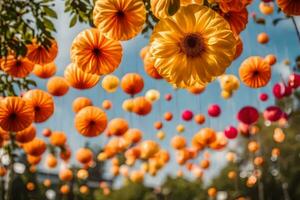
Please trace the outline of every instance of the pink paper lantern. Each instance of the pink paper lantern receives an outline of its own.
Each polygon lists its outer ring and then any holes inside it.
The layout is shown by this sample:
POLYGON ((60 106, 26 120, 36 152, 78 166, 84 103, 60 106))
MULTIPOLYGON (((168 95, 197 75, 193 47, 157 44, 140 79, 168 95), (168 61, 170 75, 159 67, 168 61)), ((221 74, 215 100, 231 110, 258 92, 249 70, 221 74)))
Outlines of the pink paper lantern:
POLYGON ((220 106, 216 104, 213 104, 209 106, 208 109, 208 115, 212 117, 217 117, 221 114, 221 110, 220 106))

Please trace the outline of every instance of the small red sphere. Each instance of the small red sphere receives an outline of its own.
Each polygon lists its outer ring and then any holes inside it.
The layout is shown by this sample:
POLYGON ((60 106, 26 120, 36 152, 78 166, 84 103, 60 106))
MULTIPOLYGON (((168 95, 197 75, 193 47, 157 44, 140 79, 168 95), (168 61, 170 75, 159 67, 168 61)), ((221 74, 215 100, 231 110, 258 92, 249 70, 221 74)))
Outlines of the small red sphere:
POLYGON ((42 132, 43 136, 46 137, 50 137, 52 132, 51 129, 47 128, 45 128, 42 132))
POLYGON ((172 99, 172 95, 170 94, 166 94, 165 97, 166 102, 167 101, 171 101, 172 99))
POLYGON ((299 87, 300 87, 300 74, 299 74, 294 73, 290 75, 289 78, 289 82, 288 82, 290 87, 294 88, 295 89, 299 87))
POLYGON ((251 106, 246 106, 239 110, 238 114, 237 112, 237 117, 238 121, 239 121, 245 124, 250 125, 257 122, 258 118, 259 118, 259 114, 256 108, 251 106))
POLYGON ((193 113, 191 110, 186 110, 184 111, 183 111, 182 115, 182 119, 186 121, 191 121, 189 120, 193 119, 194 114, 193 113))
POLYGON ((221 110, 220 106, 216 104, 213 104, 209 106, 208 111, 209 116, 213 117, 217 117, 221 114, 221 110))
POLYGON ((277 106, 270 106, 268 107, 267 107, 263 113, 263 115, 264 119, 272 122, 278 121, 283 115, 283 113, 281 109, 277 106))
POLYGON ((229 139, 233 139, 237 137, 238 133, 238 131, 235 127, 231 126, 230 126, 228 127, 224 130, 224 132, 225 136, 229 139))
POLYGON ((283 83, 276 83, 273 87, 273 91, 272 89, 274 97, 278 99, 282 99, 284 97, 285 93, 285 87, 283 83))
POLYGON ((284 93, 284 97, 285 95, 286 97, 291 95, 293 91, 293 88, 291 86, 287 85, 285 85, 284 93))
POLYGON ((267 101, 269 97, 268 98, 268 94, 265 93, 261 93, 259 97, 260 100, 264 102, 267 101))

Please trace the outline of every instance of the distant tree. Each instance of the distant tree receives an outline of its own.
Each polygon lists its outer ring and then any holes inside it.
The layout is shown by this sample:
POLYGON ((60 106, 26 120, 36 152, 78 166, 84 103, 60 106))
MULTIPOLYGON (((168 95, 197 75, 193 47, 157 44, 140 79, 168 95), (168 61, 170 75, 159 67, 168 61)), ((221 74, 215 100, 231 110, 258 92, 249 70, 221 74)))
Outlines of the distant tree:
MULTIPOLYGON (((240 147, 241 146, 245 147, 239 156, 242 160, 237 161, 235 164, 230 163, 222 169, 217 177, 213 180, 212 185, 221 190, 227 191, 230 198, 236 198, 240 196, 245 196, 249 197, 253 200, 259 199, 260 200, 263 194, 264 199, 281 200, 281 199, 288 200, 300 199, 300 156, 300 109, 295 106, 293 111, 289 110, 290 116, 289 114, 288 126, 281 128, 285 134, 285 139, 283 143, 278 143, 274 142, 273 136, 275 128, 278 128, 278 124, 274 123, 267 127, 262 119, 261 119, 257 125, 259 128, 259 132, 254 136, 249 136, 259 142, 260 146, 260 150, 256 155, 262 156, 264 160, 264 164, 260 167, 251 166, 250 172, 254 170, 261 172, 262 176, 253 187, 246 187, 246 179, 239 176, 242 171, 247 172, 246 168, 253 160, 254 155, 248 152, 247 145, 249 138, 240 138, 238 142, 240 147), (280 148, 280 156, 277 158, 272 157, 272 148, 280 148), (237 173, 237 177, 235 181, 228 178, 228 172, 233 170, 237 173)), ((296 92, 293 97, 284 99, 275 103, 284 109, 282 110, 290 109, 295 102, 299 102, 299 94, 296 92)))

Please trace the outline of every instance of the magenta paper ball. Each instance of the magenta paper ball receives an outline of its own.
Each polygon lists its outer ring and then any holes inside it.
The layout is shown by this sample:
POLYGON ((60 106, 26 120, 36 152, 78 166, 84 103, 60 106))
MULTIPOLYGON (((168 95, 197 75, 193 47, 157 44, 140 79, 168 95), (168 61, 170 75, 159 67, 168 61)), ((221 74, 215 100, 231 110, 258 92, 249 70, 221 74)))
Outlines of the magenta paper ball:
POLYGON ((216 104, 213 104, 208 107, 208 112, 209 116, 213 117, 217 117, 221 114, 221 110, 220 106, 216 104))
POLYGON ((292 90, 293 88, 289 85, 285 85, 284 83, 280 82, 281 83, 276 83, 273 87, 273 94, 275 98, 280 99, 281 99, 286 96, 290 96, 292 94, 292 90))
POLYGON ((261 93, 259 97, 260 100, 264 102, 267 101, 269 97, 268 98, 268 94, 265 93, 261 93))
POLYGON ((229 139, 233 139, 237 137, 238 133, 238 130, 233 126, 228 126, 224 131, 225 136, 229 139))
POLYGON ((299 87, 300 85, 300 74, 293 73, 293 75, 292 73, 289 77, 289 81, 288 82, 290 87, 295 89, 299 87))
POLYGON ((189 120, 193 119, 194 114, 193 113, 191 110, 184 110, 182 114, 182 119, 186 121, 191 121, 189 120))
POLYGON ((281 109, 277 106, 270 106, 268 107, 267 107, 263 113, 263 115, 264 119, 272 122, 278 121, 283 115, 283 113, 281 109))
POLYGON ((245 124, 250 125, 254 123, 258 120, 259 116, 259 114, 256 108, 255 108, 251 106, 246 106, 244 107, 239 111, 237 115, 237 119, 241 122, 245 124))

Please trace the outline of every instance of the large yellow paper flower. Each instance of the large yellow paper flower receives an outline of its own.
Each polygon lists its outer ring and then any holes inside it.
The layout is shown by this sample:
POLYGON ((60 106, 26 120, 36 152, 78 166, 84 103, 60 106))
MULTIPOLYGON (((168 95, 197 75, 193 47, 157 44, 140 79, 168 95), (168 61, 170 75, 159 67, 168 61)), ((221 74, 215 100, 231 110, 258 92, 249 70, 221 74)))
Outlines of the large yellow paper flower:
POLYGON ((180 0, 181 5, 184 6, 191 4, 194 4, 203 5, 204 1, 205 0, 180 0))
POLYGON ((174 16, 161 20, 156 26, 151 37, 151 47, 150 51, 155 60, 154 65, 161 76, 171 83, 178 87, 190 87, 197 84, 204 85, 212 81, 217 76, 223 74, 234 58, 237 42, 229 25, 224 18, 211 9, 204 6, 194 5, 190 5, 181 8, 174 16))
MULTIPOLYGON (((151 0, 151 8, 152 12, 156 18, 161 19, 165 18, 169 16, 169 8, 173 6, 174 8, 175 0, 151 0)), ((185 6, 190 4, 194 4, 203 5, 203 1, 205 0, 180 0, 180 4, 181 6, 185 6)))
POLYGON ((144 4, 142 0, 98 0, 95 5, 93 12, 93 17, 94 23, 101 32, 107 37, 116 40, 128 40, 132 38, 138 34, 142 29, 146 19, 146 10, 144 4))

